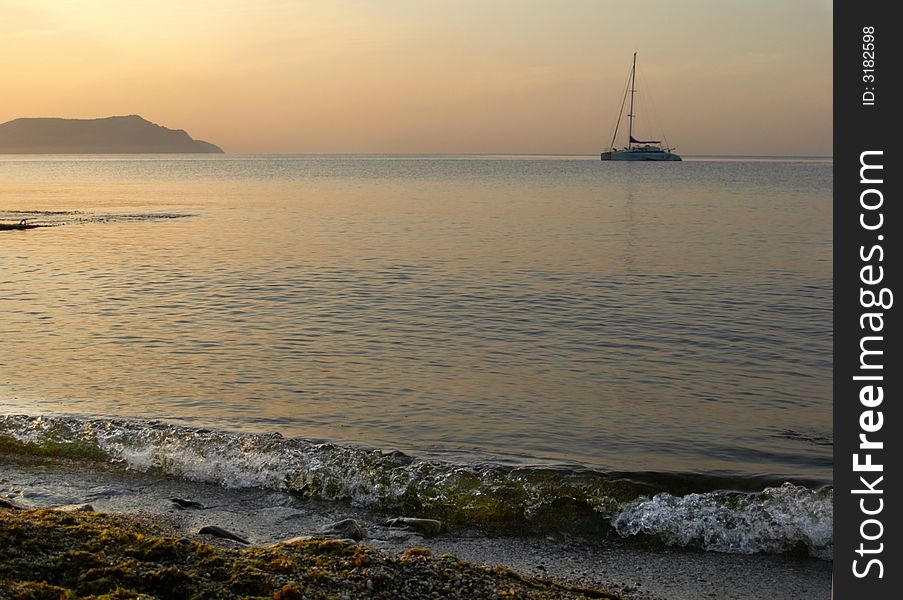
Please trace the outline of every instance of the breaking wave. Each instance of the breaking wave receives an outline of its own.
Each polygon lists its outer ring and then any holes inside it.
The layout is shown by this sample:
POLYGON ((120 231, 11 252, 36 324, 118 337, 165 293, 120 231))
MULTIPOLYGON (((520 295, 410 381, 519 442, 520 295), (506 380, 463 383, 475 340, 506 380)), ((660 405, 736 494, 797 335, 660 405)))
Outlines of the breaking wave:
POLYGON ((301 498, 345 502, 375 510, 438 518, 455 528, 475 527, 498 533, 568 532, 590 537, 639 537, 645 540, 729 553, 802 552, 826 560, 832 559, 833 490, 829 487, 815 489, 794 483, 686 474, 640 473, 604 473, 580 469, 517 468, 486 464, 463 465, 418 459, 399 452, 385 452, 284 437, 278 434, 245 434, 192 428, 156 421, 0 415, 0 452, 68 458, 117 464, 124 468, 240 488, 259 487, 282 490, 301 498))
POLYGON ((675 497, 668 493, 660 493, 651 498, 641 498, 624 507, 613 521, 614 529, 623 536, 643 534, 653 536, 671 545, 700 547, 706 550, 730 553, 750 554, 760 552, 778 553, 800 549, 816 557, 831 561, 833 554, 833 494, 829 489, 814 491, 802 486, 785 483, 780 486, 767 488, 756 494, 721 491, 675 497))

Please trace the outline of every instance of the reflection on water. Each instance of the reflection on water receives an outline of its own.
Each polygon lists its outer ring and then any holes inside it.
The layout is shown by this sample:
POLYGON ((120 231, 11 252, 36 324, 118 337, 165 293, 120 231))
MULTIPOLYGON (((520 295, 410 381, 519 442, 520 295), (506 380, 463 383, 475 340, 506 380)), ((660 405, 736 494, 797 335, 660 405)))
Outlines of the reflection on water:
POLYGON ((24 212, 63 226, 0 234, 0 312, 4 319, 0 352, 0 412, 52 412, 151 417, 250 431, 266 431, 415 452, 514 463, 569 463, 620 470, 713 471, 830 479, 831 447, 820 443, 831 431, 831 162, 822 161, 703 161, 649 165, 548 158, 300 157, 7 157, 0 160, 0 220, 24 212))

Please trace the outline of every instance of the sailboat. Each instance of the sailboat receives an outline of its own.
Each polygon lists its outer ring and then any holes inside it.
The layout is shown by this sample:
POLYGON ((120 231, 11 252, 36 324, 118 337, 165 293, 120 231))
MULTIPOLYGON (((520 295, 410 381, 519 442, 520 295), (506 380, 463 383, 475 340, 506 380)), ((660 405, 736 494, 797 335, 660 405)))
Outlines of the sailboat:
POLYGON ((615 130, 609 149, 601 153, 601 161, 681 161, 682 159, 679 155, 673 152, 674 148, 661 146, 660 140, 639 140, 634 137, 634 121, 636 117, 634 101, 636 91, 636 65, 637 53, 634 51, 631 75, 628 87, 621 105, 615 130), (628 92, 630 96, 630 103, 628 115, 628 142, 626 147, 619 149, 614 148, 615 141, 617 137, 625 102, 628 92))

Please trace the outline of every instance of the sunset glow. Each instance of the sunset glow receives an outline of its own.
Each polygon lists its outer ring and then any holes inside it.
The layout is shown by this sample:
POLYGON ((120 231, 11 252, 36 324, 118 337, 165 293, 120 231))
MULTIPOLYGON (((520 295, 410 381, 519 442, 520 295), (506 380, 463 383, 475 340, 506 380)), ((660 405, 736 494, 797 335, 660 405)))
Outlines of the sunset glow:
POLYGON ((66 2, 0 2, 0 33, 5 43, 0 123, 17 117, 56 116, 78 118, 134 114, 221 145, 229 153, 547 153, 594 154, 607 144, 634 50, 639 50, 642 93, 640 124, 658 124, 683 154, 831 155, 831 3, 824 1, 728 3, 710 0, 637 4, 591 0, 510 2, 500 0, 351 2, 212 0, 137 2, 74 0, 66 2))

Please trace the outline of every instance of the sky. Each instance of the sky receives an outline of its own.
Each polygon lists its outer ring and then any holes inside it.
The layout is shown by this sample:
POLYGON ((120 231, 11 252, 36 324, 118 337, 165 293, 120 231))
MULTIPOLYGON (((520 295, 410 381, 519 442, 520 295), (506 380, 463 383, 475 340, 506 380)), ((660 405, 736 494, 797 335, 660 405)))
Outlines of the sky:
POLYGON ((635 50, 638 54, 637 135, 645 138, 665 136, 679 153, 691 155, 832 155, 832 8, 830 0, 663 0, 644 2, 617 0, 20 0, 0 0, 0 122, 22 117, 89 118, 133 114, 221 146, 229 153, 430 153, 595 154, 609 145, 635 50))

